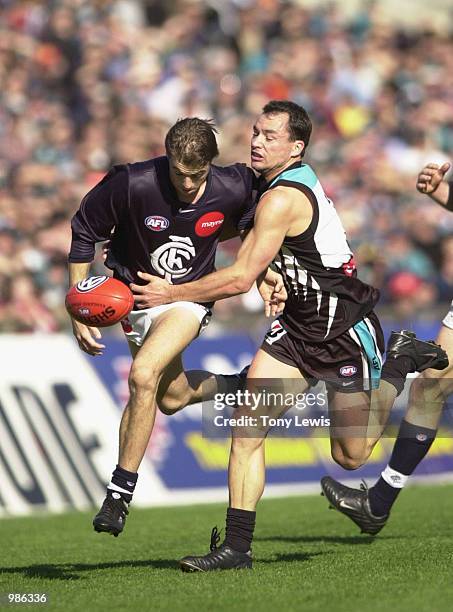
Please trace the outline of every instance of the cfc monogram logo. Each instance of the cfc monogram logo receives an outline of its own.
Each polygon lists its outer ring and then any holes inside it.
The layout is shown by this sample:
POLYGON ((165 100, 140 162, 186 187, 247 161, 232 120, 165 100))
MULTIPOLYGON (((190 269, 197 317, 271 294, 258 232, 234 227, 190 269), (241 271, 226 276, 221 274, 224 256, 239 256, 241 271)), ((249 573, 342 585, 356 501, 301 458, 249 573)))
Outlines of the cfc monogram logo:
POLYGON ((192 269, 190 262, 195 255, 195 249, 190 238, 177 236, 170 236, 171 242, 166 243, 157 248, 151 255, 151 262, 154 269, 169 282, 187 275, 192 269))

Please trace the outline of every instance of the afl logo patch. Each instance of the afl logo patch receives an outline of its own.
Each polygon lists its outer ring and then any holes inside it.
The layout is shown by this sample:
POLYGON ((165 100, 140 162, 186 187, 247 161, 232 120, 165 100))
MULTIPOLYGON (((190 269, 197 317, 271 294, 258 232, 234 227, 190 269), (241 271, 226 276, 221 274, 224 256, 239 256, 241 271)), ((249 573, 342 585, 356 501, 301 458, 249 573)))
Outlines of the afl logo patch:
POLYGON ((353 365, 348 365, 340 368, 340 375, 343 376, 348 377, 352 376, 357 373, 357 367, 353 365))
POLYGON ((164 230, 168 228, 170 224, 168 219, 162 216, 156 215, 148 216, 144 221, 146 227, 151 230, 159 232, 164 230))
POLYGON ((85 293, 91 291, 106 282, 109 277, 104 275, 100 276, 95 276, 89 277, 79 282, 76 286, 77 292, 85 293))
POLYGON ((206 237, 216 232, 222 225, 224 221, 224 215, 220 212, 211 212, 204 215, 198 220, 195 226, 195 232, 198 236, 202 237, 206 237))

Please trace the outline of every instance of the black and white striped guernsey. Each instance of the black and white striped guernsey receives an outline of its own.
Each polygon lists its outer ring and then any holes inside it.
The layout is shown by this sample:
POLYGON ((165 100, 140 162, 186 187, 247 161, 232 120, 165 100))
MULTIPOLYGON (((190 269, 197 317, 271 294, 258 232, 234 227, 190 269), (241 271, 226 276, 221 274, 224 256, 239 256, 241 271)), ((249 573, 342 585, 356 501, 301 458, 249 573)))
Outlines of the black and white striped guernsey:
POLYGON ((288 298, 283 315, 279 319, 283 326, 295 337, 310 342, 320 342, 334 338, 345 332, 372 311, 379 298, 379 291, 358 278, 352 252, 348 244, 343 226, 331 200, 327 197, 316 175, 310 166, 301 162, 297 162, 277 176, 267 185, 266 190, 281 186, 298 189, 308 198, 313 208, 313 216, 309 227, 300 235, 293 237, 286 237, 273 263, 274 268, 282 274, 288 294, 288 298))

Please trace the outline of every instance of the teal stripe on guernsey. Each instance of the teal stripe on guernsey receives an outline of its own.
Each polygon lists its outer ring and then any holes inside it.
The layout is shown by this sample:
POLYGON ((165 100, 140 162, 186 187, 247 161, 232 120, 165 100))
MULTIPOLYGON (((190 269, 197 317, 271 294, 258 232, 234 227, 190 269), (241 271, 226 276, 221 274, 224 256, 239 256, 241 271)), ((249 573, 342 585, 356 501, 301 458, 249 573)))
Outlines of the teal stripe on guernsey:
POLYGON ((371 389, 377 389, 381 378, 382 364, 379 355, 377 354, 375 341, 366 323, 362 320, 353 326, 353 328, 359 337, 360 341, 365 352, 369 367, 371 387, 371 389))
POLYGON ((310 166, 304 164, 300 167, 284 171, 280 174, 271 182, 270 187, 280 180, 287 180, 297 182, 305 185, 312 189, 313 189, 318 182, 318 178, 310 166))

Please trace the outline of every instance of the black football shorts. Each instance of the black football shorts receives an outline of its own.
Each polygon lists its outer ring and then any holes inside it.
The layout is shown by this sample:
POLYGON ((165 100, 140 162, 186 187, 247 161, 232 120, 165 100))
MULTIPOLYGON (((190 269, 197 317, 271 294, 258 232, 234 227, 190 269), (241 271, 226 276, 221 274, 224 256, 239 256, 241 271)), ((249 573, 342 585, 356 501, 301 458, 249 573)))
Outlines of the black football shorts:
POLYGON ((273 322, 260 348, 279 361, 299 369, 304 376, 314 385, 320 380, 324 381, 336 391, 347 392, 368 391, 378 388, 381 374, 384 348, 384 336, 377 316, 373 312, 342 334, 331 340, 318 343, 306 342, 291 335, 278 319, 273 322))

